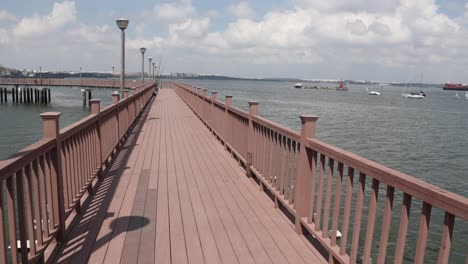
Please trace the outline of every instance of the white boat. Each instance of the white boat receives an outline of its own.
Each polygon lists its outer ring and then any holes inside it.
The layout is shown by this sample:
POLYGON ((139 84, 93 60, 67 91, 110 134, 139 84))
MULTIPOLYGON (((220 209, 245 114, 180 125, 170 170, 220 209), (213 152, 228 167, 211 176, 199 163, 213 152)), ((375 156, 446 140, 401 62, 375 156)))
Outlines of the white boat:
POLYGON ((425 97, 425 95, 421 94, 417 93, 419 94, 402 94, 402 97, 410 99, 424 99, 425 97))
POLYGON ((301 83, 298 83, 294 84, 294 87, 297 88, 302 88, 303 86, 303 84, 301 83))
POLYGON ((456 99, 461 99, 459 95, 458 96, 458 92, 455 92, 455 95, 456 99))
POLYGON ((468 99, 468 92, 465 92, 465 99, 468 99))
MULTIPOLYGON (((426 95, 421 89, 419 92, 415 92, 405 93, 406 85, 405 86, 403 90, 403 93, 400 95, 404 98, 413 99, 423 99, 427 96, 426 95)), ((421 76, 421 85, 422 83, 422 74, 421 76)), ((411 90, 411 87, 410 88, 411 90)))
POLYGON ((367 87, 365 87, 365 89, 368 95, 380 95, 380 92, 374 91, 369 91, 367 87))

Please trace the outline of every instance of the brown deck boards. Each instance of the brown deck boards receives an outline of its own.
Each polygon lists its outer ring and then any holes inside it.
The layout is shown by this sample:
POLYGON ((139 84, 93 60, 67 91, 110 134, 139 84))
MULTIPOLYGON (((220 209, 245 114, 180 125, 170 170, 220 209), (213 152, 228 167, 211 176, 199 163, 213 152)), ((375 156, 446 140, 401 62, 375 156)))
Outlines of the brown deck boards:
POLYGON ((246 176, 244 171, 196 116, 171 89, 163 89, 138 122, 104 178, 96 187, 95 194, 83 205, 77 221, 68 234, 63 247, 55 259, 58 263, 110 263, 280 263, 325 263, 324 259, 308 243, 303 237, 296 234, 293 226, 279 210, 274 207, 274 203, 246 176))

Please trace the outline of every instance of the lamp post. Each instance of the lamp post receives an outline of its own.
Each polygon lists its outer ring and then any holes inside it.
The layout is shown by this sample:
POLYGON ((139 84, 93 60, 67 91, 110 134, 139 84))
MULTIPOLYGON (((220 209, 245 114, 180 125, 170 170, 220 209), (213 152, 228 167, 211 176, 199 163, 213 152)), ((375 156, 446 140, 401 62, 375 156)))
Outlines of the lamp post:
POLYGON ((152 70, 153 74, 153 80, 155 80, 155 64, 157 63, 153 62, 152 61, 152 66, 153 66, 152 70))
POLYGON ((83 86, 82 75, 82 67, 80 67, 80 85, 83 86))
POLYGON ((39 67, 40 77, 40 84, 42 87, 42 67, 39 67))
POLYGON ((151 65, 152 57, 148 57, 149 66, 148 67, 148 78, 151 79, 152 78, 151 73, 151 67, 152 63, 151 65))
POLYGON ((144 82, 144 53, 146 52, 146 48, 142 47, 141 49, 140 47, 140 51, 142 54, 142 83, 141 83, 143 86, 144 82))
POLYGON ((121 73, 120 80, 121 78, 120 91, 120 95, 122 99, 123 97, 123 93, 125 78, 125 30, 129 24, 129 20, 124 18, 121 18, 115 21, 118 27, 121 31, 121 73))
POLYGON ((115 79, 114 74, 115 76, 114 71, 115 67, 113 65, 112 67, 112 89, 114 86, 114 80, 115 82, 114 77, 115 79))

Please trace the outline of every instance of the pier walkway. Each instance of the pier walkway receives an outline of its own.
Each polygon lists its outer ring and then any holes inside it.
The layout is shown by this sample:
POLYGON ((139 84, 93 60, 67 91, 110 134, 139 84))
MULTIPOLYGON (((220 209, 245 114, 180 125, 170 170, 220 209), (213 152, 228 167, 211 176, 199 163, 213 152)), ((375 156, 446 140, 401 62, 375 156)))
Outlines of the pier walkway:
POLYGON ((103 179, 95 188, 94 194, 82 207, 75 224, 67 234, 63 247, 55 257, 55 263, 84 263, 88 259, 89 263, 290 263, 325 263, 324 259, 303 235, 298 235, 294 229, 294 224, 275 206, 274 202, 247 177, 245 171, 203 123, 172 89, 162 89, 140 118, 103 179))

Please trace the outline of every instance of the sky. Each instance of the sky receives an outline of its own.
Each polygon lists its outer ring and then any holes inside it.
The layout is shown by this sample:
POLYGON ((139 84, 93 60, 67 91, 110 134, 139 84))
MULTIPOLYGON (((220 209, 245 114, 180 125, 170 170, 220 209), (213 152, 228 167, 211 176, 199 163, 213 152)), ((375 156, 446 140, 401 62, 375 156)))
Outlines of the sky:
POLYGON ((81 66, 84 71, 112 71, 112 65, 119 71, 120 67, 120 32, 114 20, 125 16, 130 22, 126 31, 126 72, 141 72, 141 58, 140 47, 146 47, 145 61, 148 55, 156 59, 163 72, 188 72, 256 78, 283 77, 310 79, 341 79, 413 82, 423 77, 424 82, 441 83, 449 81, 468 83, 468 3, 463 0, 309 0, 236 1, 232 0, 170 1, 58 0, 0 0, 0 65, 20 69, 32 69, 78 71, 81 66))

